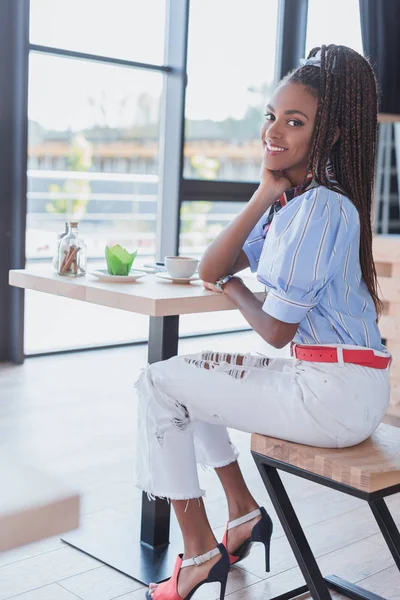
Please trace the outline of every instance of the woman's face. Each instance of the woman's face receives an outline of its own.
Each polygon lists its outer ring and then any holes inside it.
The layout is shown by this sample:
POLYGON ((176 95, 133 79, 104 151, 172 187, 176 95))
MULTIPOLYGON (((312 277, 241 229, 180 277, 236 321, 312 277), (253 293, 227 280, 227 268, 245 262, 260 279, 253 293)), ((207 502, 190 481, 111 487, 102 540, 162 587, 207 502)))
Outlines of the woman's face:
MULTIPOLYGON (((292 83, 288 83, 278 87, 266 108, 266 120, 261 130, 261 135, 264 151, 264 166, 268 169, 274 171, 285 171, 286 176, 290 179, 297 179, 301 182, 307 169, 317 109, 318 101, 304 85, 292 83)), ((297 185, 297 180, 292 182, 297 185)))

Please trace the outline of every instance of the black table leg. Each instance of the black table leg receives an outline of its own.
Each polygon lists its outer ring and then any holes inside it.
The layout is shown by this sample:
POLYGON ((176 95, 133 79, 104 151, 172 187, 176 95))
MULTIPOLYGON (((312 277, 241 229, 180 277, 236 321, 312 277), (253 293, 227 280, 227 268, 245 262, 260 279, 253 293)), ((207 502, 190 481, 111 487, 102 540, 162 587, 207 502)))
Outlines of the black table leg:
POLYGON ((148 362, 151 364, 159 361, 166 360, 177 355, 178 351, 179 323, 179 316, 169 316, 165 317, 150 317, 149 341, 148 348, 148 362))
MULTIPOLYGON (((151 548, 161 548, 169 545, 170 515, 170 505, 167 501, 158 499, 154 500, 149 500, 144 492, 142 498, 141 536, 140 537, 141 542, 148 544, 151 548)), ((176 356, 178 351, 179 323, 179 316, 170 316, 166 317, 150 317, 149 343, 148 346, 148 362, 151 364, 176 356)))
MULTIPOLYGON (((62 538, 64 542, 86 553, 107 565, 147 585, 151 582, 160 582, 171 577, 177 554, 182 551, 182 539, 175 518, 170 529, 171 514, 169 502, 162 500, 149 501, 147 495, 143 492, 141 519, 133 520, 121 513, 121 517, 111 523, 97 524, 92 526, 84 525, 78 530, 62 538)), ((150 317, 150 323, 148 353, 148 362, 152 363, 167 359, 177 354, 179 331, 179 316, 170 316, 166 317, 150 317)))

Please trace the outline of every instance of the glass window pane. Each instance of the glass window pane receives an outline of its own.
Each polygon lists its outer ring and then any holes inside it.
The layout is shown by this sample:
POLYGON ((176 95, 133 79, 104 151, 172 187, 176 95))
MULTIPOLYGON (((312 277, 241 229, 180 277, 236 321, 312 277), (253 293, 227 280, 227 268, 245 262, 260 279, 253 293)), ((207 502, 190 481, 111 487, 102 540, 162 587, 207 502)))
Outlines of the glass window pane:
POLYGON ((180 215, 181 223, 180 227, 179 250, 180 255, 200 258, 206 248, 215 238, 235 217, 242 209, 246 203, 238 202, 186 201, 182 203, 180 215))
POLYGON ((307 54, 313 47, 330 44, 345 45, 352 48, 362 54, 363 52, 362 48, 361 29, 359 6, 359 0, 336 0, 333 2, 330 0, 309 0, 308 5, 308 19, 306 43, 307 54))
MULTIPOLYGON (((107 243, 118 243, 130 250, 139 249, 136 265, 154 261, 158 183, 159 110, 163 79, 162 74, 32 53, 30 63, 28 177, 28 203, 26 248, 28 268, 51 269, 51 259, 56 253, 57 233, 63 230, 65 220, 78 220, 81 234, 88 246, 89 270, 105 266, 104 250, 107 243)), ((26 303, 26 353, 144 339, 147 335, 147 318, 126 313, 79 303, 28 291, 26 303)))
POLYGON ((30 0, 30 37, 31 43, 140 62, 163 64, 165 15, 165 0, 30 0))
POLYGON ((188 82, 186 104, 186 134, 184 174, 185 178, 236 181, 258 181, 262 158, 262 148, 259 136, 266 101, 273 86, 277 21, 278 0, 248 0, 244 2, 233 2, 229 0, 191 0, 188 55, 188 82))
MULTIPOLYGON (((240 211, 245 203, 228 202, 190 201, 182 203, 181 212, 181 224, 179 244, 179 255, 200 258, 206 248, 218 234, 240 211)), ((223 311, 215 313, 206 313, 194 315, 185 315, 180 318, 180 334, 196 334, 249 328, 248 324, 239 311, 223 311)), ((247 270, 243 273, 247 276, 251 276, 251 271, 247 270)))

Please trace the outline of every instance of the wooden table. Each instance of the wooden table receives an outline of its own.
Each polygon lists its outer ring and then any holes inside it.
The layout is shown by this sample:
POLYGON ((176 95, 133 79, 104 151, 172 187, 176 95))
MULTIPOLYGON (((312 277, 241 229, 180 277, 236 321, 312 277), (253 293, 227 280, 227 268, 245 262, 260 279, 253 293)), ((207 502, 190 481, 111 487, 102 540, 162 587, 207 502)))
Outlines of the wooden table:
MULTIPOLYGON (((83 278, 62 277, 49 270, 38 271, 14 270, 9 273, 9 285, 146 315, 150 316, 148 362, 152 363, 172 357, 178 353, 179 315, 236 309, 225 295, 204 290, 201 281, 179 286, 150 274, 132 284, 116 284, 101 282, 89 275, 83 278)), ((123 523, 117 532, 114 527, 102 534, 97 531, 88 531, 84 528, 62 539, 68 543, 143 583, 163 581, 171 575, 177 554, 183 549, 179 532, 170 527, 170 505, 164 500, 149 501, 143 492, 140 527, 137 532, 130 530, 123 523)), ((262 299, 263 288, 257 279, 245 278, 247 286, 262 299)))
POLYGON ((16 458, 9 455, 3 450, 0 454, 1 491, 0 498, 0 552, 13 549, 23 545, 72 530, 78 527, 79 521, 79 495, 67 490, 52 478, 44 473, 24 464, 16 458))

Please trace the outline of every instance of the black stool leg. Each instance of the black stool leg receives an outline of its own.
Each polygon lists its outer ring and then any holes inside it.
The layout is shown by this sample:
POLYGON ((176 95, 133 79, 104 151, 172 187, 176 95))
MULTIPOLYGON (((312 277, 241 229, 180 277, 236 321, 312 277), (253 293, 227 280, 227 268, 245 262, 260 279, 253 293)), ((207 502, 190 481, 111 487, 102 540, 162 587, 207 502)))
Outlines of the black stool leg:
POLYGON ((391 553, 398 568, 400 571, 400 533, 395 523, 383 498, 373 500, 368 502, 380 529, 391 553))
MULTIPOLYGON (((331 600, 329 588, 353 600, 385 600, 384 598, 334 575, 323 577, 318 566, 295 512, 275 466, 269 465, 259 453, 252 452, 253 457, 282 525, 288 540, 294 553, 307 585, 287 592, 271 600, 290 600, 307 591, 311 593, 313 600, 331 600)), ((400 534, 383 500, 368 500, 368 501, 397 564, 399 567, 399 546, 400 534)))
POLYGON ((328 587, 321 573, 295 512, 285 489, 276 468, 272 467, 264 462, 260 455, 253 453, 253 456, 262 479, 270 497, 303 575, 308 589, 312 596, 313 600, 332 600, 328 587))

